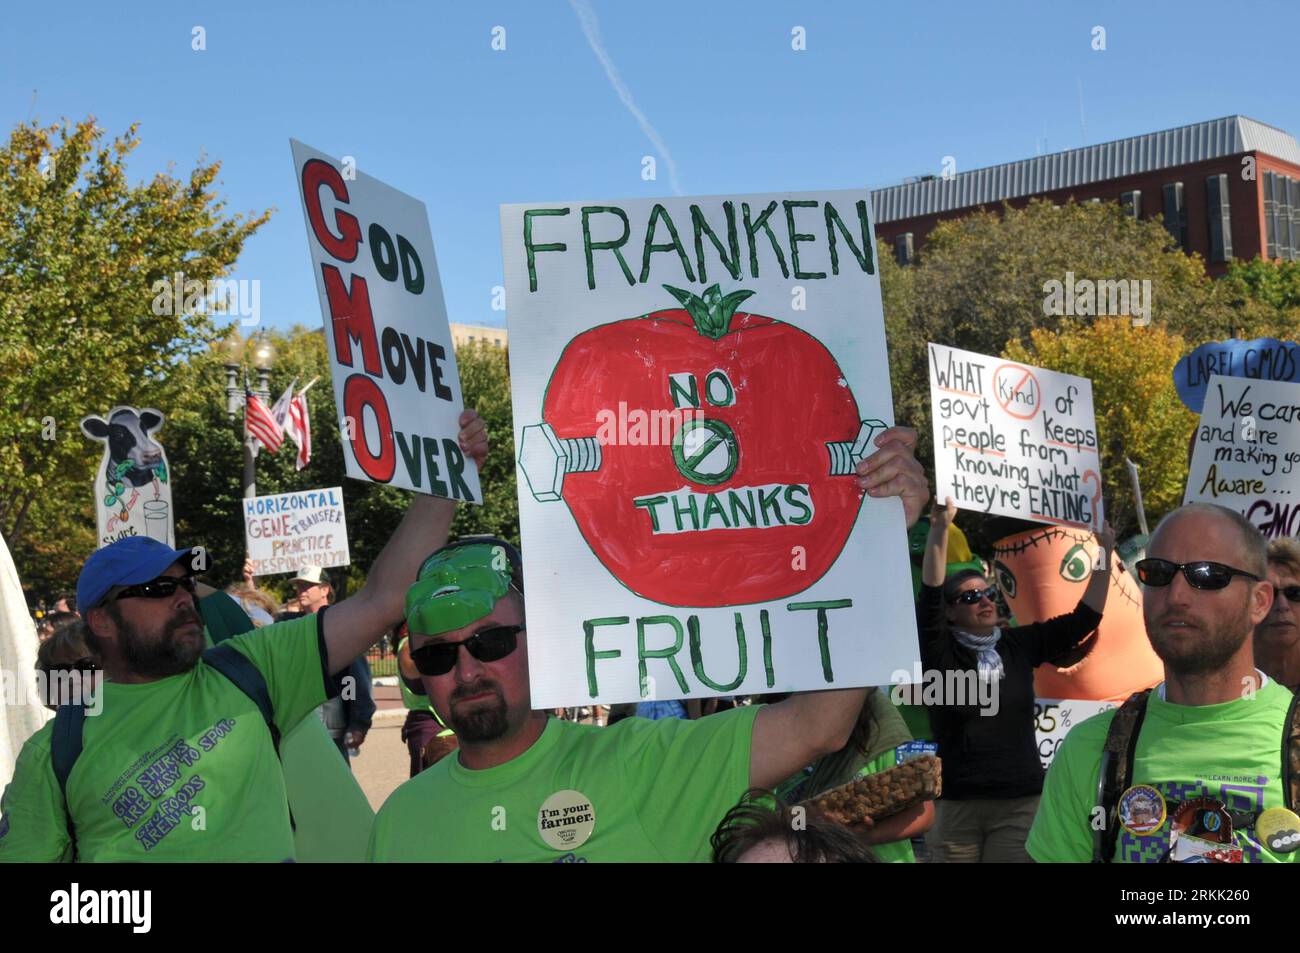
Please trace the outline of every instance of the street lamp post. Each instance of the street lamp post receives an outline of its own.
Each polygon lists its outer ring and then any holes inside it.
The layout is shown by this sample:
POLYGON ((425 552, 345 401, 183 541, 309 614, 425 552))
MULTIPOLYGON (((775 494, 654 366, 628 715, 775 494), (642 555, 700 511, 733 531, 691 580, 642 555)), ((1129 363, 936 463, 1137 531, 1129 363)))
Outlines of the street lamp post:
MULTIPOLYGON (((224 366, 226 377, 227 413, 230 420, 234 420, 244 402, 244 393, 239 381, 240 359, 245 344, 233 330, 225 347, 226 359, 224 366)), ((275 356, 275 351, 270 341, 263 336, 249 343, 257 377, 257 385, 252 391, 265 401, 270 399, 269 380, 270 368, 275 356)), ((256 495, 255 478, 255 465, 256 445, 255 438, 248 434, 245 427, 244 437, 243 496, 248 499, 256 495)))

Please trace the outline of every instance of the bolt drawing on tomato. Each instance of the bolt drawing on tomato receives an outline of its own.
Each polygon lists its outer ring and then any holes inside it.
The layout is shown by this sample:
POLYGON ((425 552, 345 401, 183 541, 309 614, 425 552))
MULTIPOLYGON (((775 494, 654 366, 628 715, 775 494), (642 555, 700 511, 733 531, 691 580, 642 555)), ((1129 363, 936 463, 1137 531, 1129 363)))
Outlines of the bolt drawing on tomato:
POLYGON ((871 451, 871 438, 886 426, 881 420, 864 420, 841 369, 826 347, 805 331, 777 319, 737 310, 753 292, 737 291, 724 296, 716 284, 700 295, 664 286, 682 305, 590 328, 567 343, 543 397, 542 423, 523 427, 518 460, 529 491, 540 502, 564 500, 586 542, 603 566, 635 594, 667 605, 704 607, 747 604, 784 598, 813 586, 838 558, 855 523, 864 496, 853 476, 855 465, 871 451), (650 428, 612 431, 608 421, 629 409, 652 422, 650 428))

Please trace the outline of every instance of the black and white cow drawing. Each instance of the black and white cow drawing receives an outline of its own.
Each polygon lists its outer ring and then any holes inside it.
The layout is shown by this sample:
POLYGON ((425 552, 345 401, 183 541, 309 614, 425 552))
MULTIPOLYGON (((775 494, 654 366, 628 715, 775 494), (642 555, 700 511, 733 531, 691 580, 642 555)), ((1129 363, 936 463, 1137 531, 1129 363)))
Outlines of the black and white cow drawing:
POLYGON ((120 407, 111 412, 107 421, 96 415, 89 415, 81 421, 80 427, 87 437, 107 443, 106 481, 110 489, 120 480, 130 487, 140 487, 153 482, 157 470, 164 462, 162 447, 148 435, 162 426, 164 418, 157 410, 147 409, 137 412, 134 408, 120 407), (129 462, 131 466, 118 476, 119 464, 129 462))

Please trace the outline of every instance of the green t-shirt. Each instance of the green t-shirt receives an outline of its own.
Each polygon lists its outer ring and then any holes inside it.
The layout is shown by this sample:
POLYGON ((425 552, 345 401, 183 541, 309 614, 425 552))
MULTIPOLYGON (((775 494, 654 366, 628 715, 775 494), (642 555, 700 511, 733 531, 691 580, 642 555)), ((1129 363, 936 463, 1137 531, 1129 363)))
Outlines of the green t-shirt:
MULTIPOLYGON (((76 828, 79 861, 281 861, 295 858, 282 770, 264 720, 254 701, 218 671, 200 662, 188 673, 141 684, 104 683, 98 716, 88 708, 83 731, 83 750, 68 779, 67 794, 76 828)), ((61 794, 50 762, 52 720, 25 743, 0 806, 0 861, 54 861, 71 859, 71 846, 61 794)), ((286 733, 327 698, 316 615, 260 628, 227 641, 258 667, 267 685, 278 727, 286 733)))
MULTIPOLYGON (((1155 786, 1169 803, 1207 797, 1222 801, 1229 811, 1254 812, 1286 805, 1280 777, 1282 730, 1292 693, 1271 679, 1253 697, 1207 706, 1176 706, 1151 693, 1137 742, 1132 783, 1155 786)), ((1027 850, 1037 862, 1089 862, 1093 852, 1093 830, 1090 823, 1096 800, 1102 747, 1115 710, 1101 713, 1075 726, 1061 743, 1048 773, 1038 811, 1027 842, 1027 850)), ((1140 837, 1121 829, 1114 860, 1121 862, 1158 862, 1170 847, 1168 815, 1159 830, 1140 837)), ((1245 862, 1292 862, 1300 853, 1276 854, 1262 845, 1252 829, 1233 831, 1245 862)))
POLYGON ((455 755, 447 757, 399 787, 377 813, 370 844, 371 861, 532 861, 536 862, 641 861, 707 861, 711 855, 709 838, 722 818, 748 788, 752 729, 758 706, 740 708, 693 721, 628 718, 606 728, 551 719, 538 739, 527 751, 505 764, 482 770, 466 770, 455 755), (540 829, 544 804, 548 813, 546 837, 540 829), (580 823, 566 829, 571 817, 580 823), (565 836, 578 838, 566 846, 565 836))

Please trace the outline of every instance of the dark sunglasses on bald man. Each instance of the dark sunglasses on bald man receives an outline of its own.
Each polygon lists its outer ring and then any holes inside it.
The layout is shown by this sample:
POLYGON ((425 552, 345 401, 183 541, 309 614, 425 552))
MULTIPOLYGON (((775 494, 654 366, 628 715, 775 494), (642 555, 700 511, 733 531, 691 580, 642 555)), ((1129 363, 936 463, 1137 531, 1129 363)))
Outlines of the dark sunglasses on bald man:
POLYGON ((997 587, 989 587, 985 589, 977 588, 964 591, 955 597, 950 604, 974 605, 986 598, 993 602, 997 594, 997 587))
POLYGON ((420 674, 433 677, 445 675, 455 667, 458 651, 463 646, 473 658, 481 662, 495 662, 508 656, 517 649, 517 634, 526 627, 520 625, 508 625, 483 629, 459 642, 440 641, 427 644, 410 652, 411 659, 420 674))
POLYGON ((119 601, 123 599, 137 597, 153 599, 167 598, 173 595, 178 587, 182 588, 192 596, 196 594, 196 582, 192 577, 186 576, 177 577, 169 576, 163 576, 148 582, 123 588, 116 595, 111 597, 111 601, 119 601))
POLYGON ((1169 585, 1180 570, 1190 586, 1199 590, 1221 590, 1230 584, 1234 576, 1240 576, 1259 582, 1260 576, 1213 561, 1198 561, 1180 565, 1160 558, 1145 558, 1136 563, 1139 582, 1152 587, 1164 587, 1169 585))

